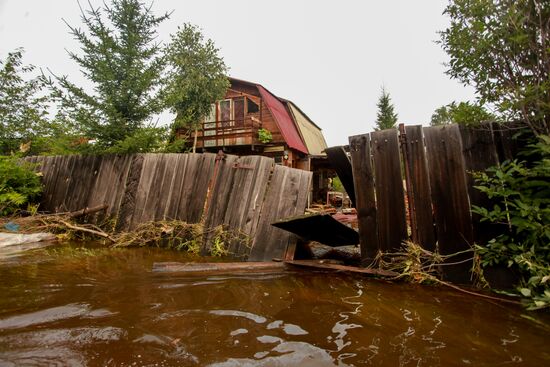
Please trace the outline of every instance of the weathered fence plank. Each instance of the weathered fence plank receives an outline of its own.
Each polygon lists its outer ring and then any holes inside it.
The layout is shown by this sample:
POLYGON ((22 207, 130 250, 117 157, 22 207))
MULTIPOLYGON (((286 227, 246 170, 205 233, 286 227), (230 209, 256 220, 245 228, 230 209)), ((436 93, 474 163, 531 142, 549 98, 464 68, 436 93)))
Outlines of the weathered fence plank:
POLYGON ((383 252, 390 252, 400 249, 402 243, 407 237, 406 217, 404 200, 403 179, 401 173, 401 168, 398 133, 397 129, 388 129, 371 133, 371 148, 373 157, 375 176, 374 175, 377 210, 378 242, 379 249, 383 252))
MULTIPOLYGON (((209 184, 210 190, 206 200, 206 210, 204 224, 206 229, 211 229, 223 224, 224 218, 228 207, 229 197, 233 187, 233 181, 236 170, 233 167, 238 160, 238 156, 225 155, 217 157, 212 177, 209 184)), ((214 234, 211 230, 205 236, 201 253, 206 254, 210 251, 214 234)))
POLYGON ((408 192, 409 208, 412 231, 412 238, 414 242, 419 244, 427 250, 434 251, 436 242, 434 224, 430 185, 428 168, 424 146, 424 137, 421 125, 415 126, 405 126, 405 145, 408 169, 407 171, 410 176, 407 178, 411 192, 408 192))
POLYGON ((270 224, 281 219, 303 213, 305 209, 311 181, 312 173, 296 169, 292 169, 277 165, 275 165, 272 177, 266 192, 264 201, 261 210, 261 216, 260 221, 252 242, 252 248, 248 260, 251 261, 267 261, 277 257, 283 257, 286 259, 293 259, 297 238, 295 235, 275 227, 270 224))
POLYGON ((138 192, 138 189, 143 167, 144 158, 144 154, 136 154, 129 157, 127 174, 125 176, 125 181, 123 181, 121 176, 121 187, 124 183, 124 190, 121 196, 120 206, 117 224, 117 230, 128 230, 132 224, 133 214, 135 210, 136 197, 138 192))
POLYGON ((190 223, 198 223, 202 217, 209 188, 209 184, 213 176, 216 155, 211 153, 199 154, 187 154, 188 163, 183 180, 183 184, 176 218, 190 223))
MULTIPOLYGON (((491 126, 492 125, 488 124, 480 127, 472 127, 460 126, 460 132, 462 140, 462 146, 467 178, 468 193, 471 205, 487 207, 492 203, 485 194, 474 187, 475 181, 473 177, 473 173, 483 171, 490 167, 498 164, 498 155, 491 126)), ((472 213, 472 221, 474 240, 477 244, 484 245, 499 232, 498 227, 488 222, 481 222, 479 215, 472 213)))
MULTIPOLYGON (((229 202, 225 215, 223 224, 229 231, 238 231, 247 236, 252 236, 252 230, 256 228, 260 212, 262 200, 264 198, 271 170, 274 163, 273 159, 266 157, 253 156, 249 157, 240 157, 233 168, 235 171, 232 190, 228 198, 229 202)), ((250 249, 241 241, 233 241, 229 246, 229 251, 236 257, 247 257, 250 249)))
POLYGON ((375 193, 374 188, 374 173, 371 161, 370 138, 369 134, 351 136, 349 139, 355 192, 356 196, 356 205, 360 238, 361 256, 365 261, 370 262, 375 258, 378 252, 378 236, 375 193))
MULTIPOLYGON (((462 154, 462 143, 458 125, 452 125, 424 128, 426 142, 432 198, 437 229, 438 244, 440 253, 444 255, 452 254, 469 249, 473 244, 473 233, 464 160, 462 154)), ((470 277, 468 271, 472 264, 467 262, 457 265, 445 266, 445 274, 449 279, 460 282, 468 282, 470 277)), ((453 258, 451 262, 463 261, 465 256, 458 256, 453 258)))

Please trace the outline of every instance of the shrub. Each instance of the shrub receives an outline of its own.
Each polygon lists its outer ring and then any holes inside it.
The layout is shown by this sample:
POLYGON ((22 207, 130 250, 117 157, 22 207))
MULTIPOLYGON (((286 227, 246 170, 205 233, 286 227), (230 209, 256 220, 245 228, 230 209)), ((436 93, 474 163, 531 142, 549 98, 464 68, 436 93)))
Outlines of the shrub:
POLYGON ((42 188, 39 176, 34 172, 30 164, 18 161, 17 158, 8 156, 0 156, 0 215, 7 215, 11 214, 26 204, 30 203, 38 197, 42 190, 42 188))
POLYGON ((258 138, 260 142, 264 144, 268 143, 272 141, 272 135, 270 131, 266 129, 262 128, 261 127, 258 131, 258 138))
POLYGON ((528 309, 538 309, 550 307, 550 136, 540 136, 538 142, 528 146, 528 151, 523 154, 532 162, 516 160, 505 162, 499 166, 488 169, 485 173, 476 174, 477 188, 495 202, 492 208, 473 207, 473 212, 482 216, 481 220, 502 224, 506 231, 490 241, 486 247, 478 247, 482 265, 506 264, 508 267, 517 266, 522 278, 516 294, 525 297, 528 309))

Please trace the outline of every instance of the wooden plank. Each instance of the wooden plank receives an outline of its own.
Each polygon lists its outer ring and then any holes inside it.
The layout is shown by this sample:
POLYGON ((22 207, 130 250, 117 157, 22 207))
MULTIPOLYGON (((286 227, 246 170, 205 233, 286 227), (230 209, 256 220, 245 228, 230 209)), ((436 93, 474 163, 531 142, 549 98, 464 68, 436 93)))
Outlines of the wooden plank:
POLYGON ((42 174, 42 181, 44 188, 41 197, 41 211, 51 212, 51 194, 50 194, 53 189, 52 180, 56 177, 53 173, 53 164, 55 160, 56 156, 51 156, 47 157, 44 157, 40 170, 42 174))
POLYGON ((174 167, 173 166, 174 173, 168 189, 169 193, 166 199, 166 204, 164 209, 163 216, 166 220, 171 220, 176 219, 177 211, 179 203, 181 196, 183 184, 185 180, 185 171, 188 161, 188 154, 176 154, 172 163, 174 167))
POLYGON ((339 146, 335 147, 332 147, 325 149, 326 155, 327 153, 327 158, 331 166, 336 172, 342 183, 352 203, 355 204, 356 202, 355 192, 353 178, 353 173, 350 159, 346 153, 343 147, 339 146))
POLYGON ((142 212, 139 224, 153 221, 157 219, 155 216, 157 207, 164 205, 161 201, 162 195, 161 189, 164 181, 167 169, 167 157, 163 154, 151 154, 155 160, 154 171, 153 169, 149 172, 150 178, 150 185, 148 188, 143 205, 143 212, 142 212))
POLYGON ((191 166, 192 170, 186 171, 186 184, 184 192, 185 198, 187 205, 187 217, 186 221, 189 223, 197 223, 201 221, 207 198, 209 187, 214 171, 214 165, 216 161, 216 154, 206 153, 202 154, 195 153, 190 155, 189 159, 197 163, 191 166))
POLYGON ((55 187, 55 191, 52 197, 52 202, 56 204, 55 209, 54 207, 55 212, 59 212, 70 211, 66 206, 65 199, 66 199, 67 191, 71 183, 72 179, 72 169, 74 166, 77 155, 71 155, 62 157, 61 162, 58 168, 58 174, 59 178, 56 180, 55 187))
POLYGON ((284 263, 290 265, 300 267, 310 268, 334 271, 343 272, 349 272, 388 278, 393 278, 399 275, 398 273, 391 271, 380 269, 349 266, 331 263, 325 260, 292 260, 288 261, 284 261, 284 263))
POLYGON ((185 171, 184 179, 184 183, 177 213, 178 218, 189 223, 198 223, 202 219, 210 183, 213 177, 216 154, 206 153, 202 154, 194 153, 188 155, 189 162, 185 171))
POLYGON ((95 216, 95 220, 103 220, 106 218, 116 218, 118 226, 120 207, 124 195, 129 168, 133 158, 133 155, 103 155, 96 173, 95 184, 88 198, 88 206, 91 207, 98 205, 105 204, 109 206, 105 212, 95 216))
POLYGON ((75 186, 82 188, 74 196, 73 204, 75 208, 83 209, 89 207, 88 203, 96 185, 96 182, 102 160, 102 157, 97 155, 92 155, 88 156, 84 156, 80 163, 84 170, 85 173, 76 179, 75 186))
POLYGON ((155 273, 209 273, 214 272, 218 273, 255 272, 277 271, 278 272, 286 270, 285 263, 269 261, 267 262, 246 262, 226 263, 222 262, 216 263, 200 263, 195 262, 187 263, 170 262, 154 263, 152 271, 155 273))
POLYGON ((169 199, 172 193, 173 184, 176 174, 176 170, 175 172, 178 156, 178 154, 172 153, 170 154, 160 154, 158 157, 165 161, 165 169, 161 177, 158 177, 157 181, 158 183, 155 189, 158 190, 158 195, 156 199, 156 205, 153 209, 153 217, 155 221, 159 221, 167 219, 165 214, 169 207, 169 199))
POLYGON ((374 188, 374 173, 371 161, 370 138, 369 133, 364 135, 350 136, 349 141, 354 183, 354 188, 356 196, 356 205, 360 238, 361 255, 364 262, 372 262, 378 253, 378 236, 375 193, 374 188))
POLYGON ((265 198, 262 204, 260 220, 256 232, 252 241, 252 247, 249 257, 249 261, 262 261, 269 260, 273 258, 293 258, 297 237, 276 227, 271 226, 271 223, 284 218, 297 215, 304 213, 311 182, 311 172, 304 171, 281 166, 275 165, 272 177, 266 192, 265 198))
MULTIPOLYGON (((430 177, 430 182, 437 232, 439 250, 441 254, 446 255, 466 250, 473 246, 473 234, 464 159, 462 153, 462 142, 458 125, 450 125, 424 128, 430 177)), ((470 280, 469 270, 472 264, 467 262, 462 264, 444 267, 445 274, 449 280, 464 283, 470 280)), ((455 257, 450 261, 454 262, 463 260, 469 255, 455 257)))
MULTIPOLYGON (((471 205, 486 207, 492 207, 491 200, 488 199, 487 195, 474 188, 475 181, 471 173, 485 171, 487 168, 498 165, 498 155, 493 136, 493 132, 490 124, 480 127, 472 127, 460 126, 460 131, 462 142, 462 149, 467 177, 468 192, 471 205)), ((481 218, 479 215, 472 213, 472 220, 474 240, 477 244, 482 245, 502 232, 499 226, 486 222, 481 222, 481 218)))
MULTIPOLYGON (((264 197, 274 162, 272 158, 257 156, 240 157, 233 168, 235 170, 233 188, 228 198, 229 201, 228 206, 224 219, 224 224, 228 230, 240 233, 246 236, 252 237, 254 231, 257 227, 260 215, 262 201, 264 197)), ((243 241, 233 241, 229 246, 230 253, 234 256, 244 258, 248 257, 250 249, 243 241)))
POLYGON ((131 226, 132 221, 135 210, 135 206, 137 193, 143 166, 144 155, 140 154, 132 155, 128 165, 128 171, 124 185, 124 189, 121 198, 120 208, 118 212, 117 229, 120 230, 128 230, 131 226))
POLYGON ((408 195, 409 199, 409 211, 411 216, 412 238, 414 242, 419 244, 424 248, 430 251, 434 252, 436 243, 434 223, 429 176, 424 143, 424 138, 421 125, 416 126, 405 126, 405 149, 407 149, 407 161, 409 178, 407 178, 411 191, 408 195))
POLYGON ((375 176, 375 188, 377 207, 377 218, 379 245, 379 250, 383 252, 388 252, 400 250, 403 241, 407 239, 406 217, 404 199, 403 179, 401 173, 401 168, 398 133, 397 129, 388 129, 371 133, 371 146, 373 157, 375 176))
POLYGON ((135 199, 135 207, 130 226, 130 229, 136 228, 140 224, 144 222, 147 215, 145 212, 145 207, 151 188, 154 184, 156 168, 158 161, 155 154, 144 154, 144 156, 140 178, 135 199))
POLYGON ((217 159, 215 165, 209 185, 210 192, 207 198, 206 206, 207 210, 205 214, 205 229, 207 233, 204 237, 204 241, 201 252, 204 255, 208 254, 211 248, 212 240, 214 234, 212 230, 218 225, 222 225, 228 205, 229 201, 228 199, 233 187, 233 182, 235 171, 232 166, 238 161, 238 156, 227 155, 222 159, 217 159))

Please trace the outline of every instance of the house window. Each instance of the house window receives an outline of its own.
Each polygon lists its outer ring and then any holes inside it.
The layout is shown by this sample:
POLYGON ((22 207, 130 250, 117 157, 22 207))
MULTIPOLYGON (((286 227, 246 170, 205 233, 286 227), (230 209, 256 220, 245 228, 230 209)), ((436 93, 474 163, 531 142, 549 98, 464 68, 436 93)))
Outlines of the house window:
POLYGON ((216 104, 214 103, 213 102, 210 106, 210 110, 208 114, 205 119, 205 122, 208 123, 216 122, 216 104))
POLYGON ((233 100, 233 113, 235 122, 235 126, 240 126, 240 127, 244 126, 244 98, 237 98, 233 100))
POLYGON ((230 99, 226 99, 219 102, 220 116, 220 122, 221 120, 223 126, 230 126, 230 121, 232 120, 231 111, 231 101, 230 99))
POLYGON ((255 103, 255 102, 248 98, 247 99, 247 113, 255 113, 259 112, 259 105, 255 103))
MULTIPOLYGON (((211 106, 209 113, 205 118, 204 129, 215 129, 216 127, 216 117, 217 107, 215 103, 214 102, 211 106)), ((205 134, 206 136, 206 131, 205 134)))

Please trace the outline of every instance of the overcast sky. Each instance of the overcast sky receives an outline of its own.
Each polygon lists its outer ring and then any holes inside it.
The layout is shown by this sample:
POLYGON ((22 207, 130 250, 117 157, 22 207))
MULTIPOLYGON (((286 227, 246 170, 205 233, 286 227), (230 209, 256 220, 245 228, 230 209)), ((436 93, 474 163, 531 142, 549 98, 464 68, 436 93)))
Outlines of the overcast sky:
MULTIPOLYGON (((435 42, 438 38, 437 31, 445 29, 449 21, 442 14, 447 0, 324 1, 318 0, 277 0, 273 1, 249 0, 216 1, 210 0, 156 0, 153 6, 155 13, 174 10, 172 17, 159 28, 159 40, 166 40, 182 23, 189 22, 201 27, 206 37, 213 39, 230 69, 230 76, 259 83, 277 95, 292 100, 322 128, 329 146, 347 144, 348 136, 372 131, 376 117, 376 105, 382 85, 389 92, 401 122, 408 124, 427 124, 435 108, 453 101, 473 100, 473 91, 450 79, 444 72, 445 54, 435 42)), ((77 0, 0 0, 0 58, 4 59, 7 53, 17 47, 25 47, 24 62, 43 68, 49 68, 56 73, 69 75, 74 81, 83 81, 75 64, 69 60, 66 50, 78 50, 78 45, 70 36, 62 18, 75 27, 81 24, 77 0)), ((90 0, 95 7, 102 1, 90 0)))

